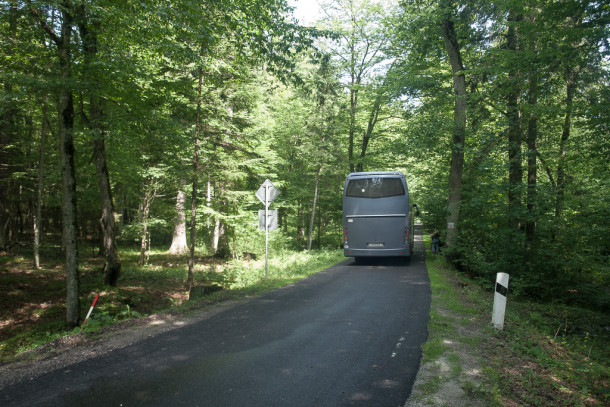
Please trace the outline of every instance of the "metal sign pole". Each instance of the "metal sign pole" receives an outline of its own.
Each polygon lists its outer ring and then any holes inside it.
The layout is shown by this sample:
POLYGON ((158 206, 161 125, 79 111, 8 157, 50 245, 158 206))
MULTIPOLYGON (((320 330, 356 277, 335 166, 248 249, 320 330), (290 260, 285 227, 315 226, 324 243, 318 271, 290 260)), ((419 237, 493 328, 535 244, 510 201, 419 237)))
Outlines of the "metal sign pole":
POLYGON ((259 230, 265 230, 265 278, 268 278, 268 231, 277 229, 277 210, 269 210, 270 203, 273 202, 280 192, 271 182, 268 178, 265 181, 257 191, 255 195, 265 206, 264 211, 259 209, 259 230), (269 217, 272 214, 272 223, 270 226, 269 217))
POLYGON ((269 191, 269 185, 266 184, 265 187, 265 251, 265 277, 267 280, 268 276, 268 231, 269 227, 268 222, 269 191))

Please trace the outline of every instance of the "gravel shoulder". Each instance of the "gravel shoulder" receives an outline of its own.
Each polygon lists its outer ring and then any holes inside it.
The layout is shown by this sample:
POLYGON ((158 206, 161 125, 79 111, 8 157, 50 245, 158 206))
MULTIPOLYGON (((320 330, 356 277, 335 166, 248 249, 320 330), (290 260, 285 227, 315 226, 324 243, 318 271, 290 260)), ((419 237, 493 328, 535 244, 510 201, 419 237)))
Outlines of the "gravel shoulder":
POLYGON ((432 259, 428 253, 428 268, 432 284, 432 302, 428 327, 429 333, 428 339, 424 347, 424 353, 418 374, 409 399, 404 407, 459 407, 466 406, 470 407, 489 406, 489 400, 483 390, 484 386, 483 357, 484 333, 487 328, 487 314, 476 304, 472 301, 471 290, 479 290, 478 287, 469 287, 467 281, 461 278, 455 272, 442 268, 442 258, 432 259))

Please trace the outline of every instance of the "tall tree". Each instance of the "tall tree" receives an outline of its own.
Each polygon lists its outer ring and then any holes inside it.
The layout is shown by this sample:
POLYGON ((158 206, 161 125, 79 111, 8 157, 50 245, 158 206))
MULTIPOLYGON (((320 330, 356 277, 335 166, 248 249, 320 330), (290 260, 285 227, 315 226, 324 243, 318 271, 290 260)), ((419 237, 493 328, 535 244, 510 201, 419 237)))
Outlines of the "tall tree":
POLYGON ((342 62, 343 68, 348 79, 346 86, 349 91, 349 99, 348 156, 350 172, 362 171, 364 167, 363 159, 365 155, 371 135, 377 121, 381 104, 375 96, 371 97, 372 102, 366 127, 362 125, 361 112, 365 109, 361 106, 362 90, 372 90, 371 95, 381 94, 380 90, 373 87, 372 80, 376 74, 376 70, 383 70, 382 66, 387 57, 384 50, 388 44, 388 37, 384 31, 383 22, 385 15, 383 2, 376 3, 365 0, 331 0, 321 5, 327 17, 327 27, 337 33, 339 39, 337 47, 332 52, 342 62), (356 139, 358 134, 362 134, 362 140, 358 147, 356 139), (355 152, 359 149, 360 153, 355 152))
MULTIPOLYGON (((15 103, 13 95, 13 86, 11 80, 5 80, 3 86, 3 90, 6 96, 5 100, 0 111, 0 248, 5 248, 7 244, 7 235, 10 218, 9 202, 8 198, 10 169, 9 160, 9 149, 15 137, 15 116, 16 112, 15 103)), ((12 57, 17 46, 17 26, 18 14, 17 1, 11 1, 8 6, 8 11, 5 15, 8 19, 8 31, 4 33, 6 40, 1 50, 8 58, 12 57)), ((3 68, 8 70, 10 61, 3 68)))
POLYGON ((99 16, 93 15, 91 10, 87 10, 85 3, 75 6, 75 15, 80 34, 84 56, 84 79, 89 85, 87 89, 89 93, 89 112, 87 116, 82 109, 81 113, 89 127, 91 133, 93 149, 93 155, 99 187, 102 212, 99 222, 102 233, 103 253, 105 257, 104 276, 104 284, 115 286, 119 277, 121 268, 115 236, 115 214, 106 155, 105 129, 103 123, 103 109, 100 85, 106 78, 100 75, 96 69, 100 64, 98 58, 99 43, 98 38, 98 32, 101 28, 101 22, 99 16))
POLYGON ((449 180, 449 194, 448 203, 449 215, 447 219, 447 246, 451 247, 456 243, 457 229, 460 216, 459 215, 462 194, 461 190, 464 161, 464 153, 466 138, 467 101, 465 73, 463 62, 453 19, 454 5, 449 2, 443 3, 442 34, 453 76, 453 85, 455 97, 454 112, 454 124, 451 147, 451 162, 449 180))
MULTIPOLYGON (((534 248, 536 239, 537 207, 537 174, 538 164, 537 160, 538 146, 538 109, 539 81, 538 68, 539 64, 538 49, 538 36, 534 31, 530 31, 526 39, 526 45, 527 51, 531 56, 532 69, 528 72, 528 95, 527 106, 528 110, 526 143, 527 147, 527 196, 526 200, 527 212, 527 218, 525 222, 526 248, 530 258, 534 248)), ((535 23, 538 17, 535 13, 531 12, 527 19, 530 24, 535 23)))
POLYGON ((311 250, 316 212, 318 206, 321 172, 332 159, 333 153, 331 146, 335 138, 337 131, 338 114, 337 107, 339 103, 338 97, 340 93, 338 88, 339 84, 335 68, 332 64, 330 55, 326 54, 319 59, 319 66, 313 75, 310 82, 306 82, 306 86, 312 88, 311 95, 314 105, 307 122, 306 131, 312 136, 310 141, 313 151, 308 158, 315 168, 315 174, 313 200, 309 224, 307 240, 307 250, 311 250))
POLYGON ((529 84, 529 93, 528 100, 529 110, 527 136, 527 206, 528 216, 525 225, 526 238, 528 251, 532 251, 536 237, 536 219, 537 197, 537 161, 538 139, 538 116, 536 111, 538 100, 538 77, 536 71, 530 73, 529 84))
MULTIPOLYGON (((201 111, 203 82, 203 69, 199 66, 198 73, 197 96, 197 104, 195 122, 195 132, 194 136, 195 140, 193 161, 192 168, 192 188, 191 203, 190 226, 189 258, 188 267, 188 274, 186 287, 186 291, 190 292, 193 284, 194 278, 195 252, 196 234, 197 197, 200 165, 200 141, 202 113, 201 111)), ((202 44, 201 49, 203 54, 206 47, 202 44)))
POLYGON ((43 12, 37 9, 28 1, 29 8, 32 15, 57 48, 61 81, 58 104, 59 131, 61 146, 62 172, 62 186, 63 200, 62 205, 63 237, 65 248, 66 266, 67 303, 66 322, 69 327, 74 327, 78 325, 80 320, 79 275, 78 264, 76 183, 74 159, 75 150, 73 137, 74 129, 74 111, 73 92, 70 86, 72 75, 72 33, 74 18, 70 1, 61 1, 60 10, 61 19, 58 25, 60 33, 55 33, 55 27, 47 21, 43 12))
POLYGON ((44 156, 47 133, 47 98, 45 97, 42 108, 42 120, 40 140, 37 183, 36 190, 36 194, 35 211, 33 223, 34 233, 34 243, 33 247, 34 265, 35 269, 40 269, 40 240, 42 221, 42 198, 43 190, 44 168, 44 156))
POLYGON ((138 264, 141 267, 147 263, 148 259, 148 255, 150 252, 150 241, 149 220, 152 203, 157 195, 158 181, 152 175, 149 179, 149 183, 145 186, 143 195, 139 207, 139 214, 141 227, 140 238, 140 254, 138 264))
POLYGON ((522 155, 522 125, 520 103, 521 89, 520 85, 522 78, 519 71, 519 65, 516 63, 519 59, 518 55, 520 50, 518 24, 523 18, 519 11, 511 9, 507 20, 508 26, 506 37, 506 47, 509 52, 510 58, 507 64, 508 74, 508 91, 506 97, 508 127, 507 131, 508 137, 508 162, 509 166, 508 185, 508 206, 510 222, 513 229, 517 230, 521 228, 522 224, 522 184, 523 180, 522 155))

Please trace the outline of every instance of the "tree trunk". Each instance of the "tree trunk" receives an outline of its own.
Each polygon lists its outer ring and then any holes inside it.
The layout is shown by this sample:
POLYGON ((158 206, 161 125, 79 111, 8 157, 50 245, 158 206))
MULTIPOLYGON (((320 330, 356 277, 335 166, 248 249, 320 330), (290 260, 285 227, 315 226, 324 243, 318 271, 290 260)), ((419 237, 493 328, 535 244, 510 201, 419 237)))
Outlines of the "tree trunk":
POLYGON ((180 189, 177 194, 176 203, 176 210, 175 227, 171 246, 168 252, 173 255, 186 253, 188 250, 186 235, 186 219, 185 210, 186 194, 180 189))
MULTIPOLYGON (((360 157, 356 170, 358 172, 364 171, 364 165, 363 161, 365 157, 368 146, 374 129, 378 120, 379 115, 382 105, 382 101, 384 90, 386 85, 387 75, 382 85, 376 90, 376 94, 373 106, 370 112, 366 130, 363 134, 362 141, 360 157)), ((393 70, 394 63, 393 61, 388 69, 388 73, 393 70)))
POLYGON ((121 264, 119 259, 114 230, 115 225, 114 210, 108 172, 105 155, 105 143, 103 137, 94 141, 94 159, 96 164, 96 168, 102 206, 102 215, 99 221, 101 227, 104 251, 105 258, 106 262, 104 270, 104 284, 115 286, 119 277, 121 268, 121 264))
MULTIPOLYGON (((208 174, 207 186, 206 195, 206 206, 211 209, 212 195, 212 185, 210 179, 210 175, 208 174)), ((209 212, 206 216, 206 226, 209 232, 209 230, 211 225, 210 222, 210 217, 209 212)))
MULTIPOLYGON (((214 237, 216 247, 214 251, 215 252, 214 256, 223 259, 231 257, 231 251, 229 243, 229 226, 221 219, 217 217, 216 222, 214 237)), ((221 195, 218 199, 220 207, 219 210, 222 214, 229 214, 229 203, 227 199, 222 196, 223 192, 221 190, 220 195, 221 195)))
POLYGON ((217 243, 217 248, 215 252, 215 256, 222 259, 229 258, 231 254, 229 243, 227 225, 219 220, 218 221, 218 225, 216 237, 217 243))
POLYGON ((203 78, 203 73, 200 67, 199 71, 198 86, 198 94, 196 120, 195 127, 195 148, 193 160, 193 181, 191 207, 190 230, 190 249, 188 267, 188 274, 186 288, 186 292, 190 292, 194 279, 194 262, 195 252, 196 230, 196 219, 197 197, 198 186, 199 166, 199 153, 200 143, 199 139, 201 127, 201 101, 203 78))
POLYGON ((318 250, 321 250, 321 239, 322 235, 325 231, 324 224, 325 226, 324 217, 324 213, 321 209, 318 212, 318 221, 317 240, 317 244, 318 250))
POLYGON ((321 166, 317 167, 315 179, 314 196, 313 200, 312 211, 310 219, 307 246, 307 251, 311 250, 312 241, 312 237, 314 224, 318 197, 319 179, 321 170, 321 166))
MULTIPOLYGON (((515 230, 519 230, 522 225, 522 180, 523 176, 521 144, 522 140, 522 133, 521 112, 519 108, 519 82, 520 80, 515 67, 511 67, 509 75, 509 91, 507 95, 508 137, 509 184, 508 188, 509 222, 510 226, 515 230)), ((508 16, 509 24, 507 39, 507 48, 514 53, 518 50, 518 37, 517 28, 513 25, 520 20, 519 16, 515 17, 512 14, 508 16)))
POLYGON ((151 178, 151 181, 149 187, 146 192, 140 205, 140 221, 142 225, 141 242, 140 249, 139 266, 142 266, 148 262, 148 254, 150 251, 150 244, 148 222, 150 210, 150 207, 156 195, 157 186, 155 181, 151 178))
POLYGON ((555 216, 557 222, 559 222, 563 213, 564 206, 566 183, 566 173, 565 164, 567 152, 567 142, 570 136, 571 130, 571 121, 573 106, 573 101, 576 88, 577 76, 576 72, 571 68, 567 68, 566 73, 566 109, 560 144, 560 151, 559 162, 557 170, 556 187, 555 216))
POLYGON ((532 251, 535 243, 536 227, 536 208, 537 204, 536 200, 537 188, 537 136, 538 132, 537 123, 537 114, 535 110, 537 106, 538 84, 538 78, 535 69, 531 74, 529 90, 529 98, 528 102, 530 110, 528 123, 527 142, 527 172, 527 204, 528 218, 525 225, 526 239, 527 244, 526 249, 529 253, 532 251))
POLYGON ((367 128, 363 135, 361 149, 360 158, 357 165, 356 170, 358 172, 364 171, 364 163, 363 163, 371 136, 378 119, 379 113, 381 106, 381 97, 377 96, 374 103, 373 107, 370 113, 367 128))
POLYGON ((44 154, 46 138, 47 124, 47 111, 46 96, 42 108, 43 115, 42 120, 41 134, 39 154, 38 176, 36 194, 36 205, 33 224, 34 230, 34 244, 33 248, 34 262, 34 267, 39 270, 40 266, 40 253, 39 253, 41 226, 41 216, 44 168, 44 154))
MULTIPOLYGON (((80 320, 79 277, 78 262, 77 225, 76 184, 74 160, 74 154, 75 150, 73 141, 74 113, 73 97, 72 90, 66 87, 70 85, 62 85, 58 107, 62 165, 62 181, 63 203, 62 207, 63 229, 63 238, 65 246, 66 266, 67 304, 66 323, 69 328, 78 326, 80 320)), ((61 37, 55 38, 58 49, 60 67, 62 79, 65 84, 69 84, 71 80, 71 49, 72 27, 73 17, 68 13, 69 5, 65 4, 62 10, 61 37)))
POLYGON ((304 248, 303 240, 305 233, 305 212, 303 207, 303 203, 301 199, 299 199, 297 213, 297 241, 300 248, 304 248))
POLYGON ((352 33, 350 48, 350 68, 351 72, 350 91, 350 112, 349 135, 348 157, 350 168, 350 172, 355 172, 354 151, 354 140, 356 128, 356 115, 358 100, 359 87, 361 83, 361 76, 356 69, 356 62, 355 38, 352 33))
POLYGON ((146 256, 148 248, 147 240, 148 234, 148 222, 147 222, 149 214, 149 205, 147 202, 140 206, 140 210, 142 214, 142 230, 141 235, 140 254, 138 264, 141 267, 145 265, 147 260, 147 256, 146 256))
POLYGON ((461 191, 462 177, 464 162, 464 151, 466 132, 466 119, 467 109, 465 76, 463 73, 464 69, 459 45, 453 22, 451 19, 451 15, 448 11, 444 18, 442 26, 443 30, 443 36, 447 52, 453 75, 453 85, 455 94, 454 113, 454 124, 452 140, 451 163, 449 181, 449 194, 448 203, 449 215, 447 219, 447 238, 446 242, 448 247, 454 246, 457 238, 460 206, 461 200, 461 191))
POLYGON ((76 180, 75 176, 73 132, 74 124, 74 110, 72 89, 68 87, 71 82, 71 67, 72 61, 71 48, 73 16, 70 14, 71 4, 65 0, 61 4, 61 13, 60 36, 56 34, 53 27, 49 26, 39 12, 28 2, 30 12, 57 46, 60 71, 63 85, 60 90, 58 105, 59 128, 62 168, 62 190, 63 200, 62 204, 63 238, 62 242, 65 248, 66 264, 66 285, 67 289, 66 302, 66 323, 69 328, 79 325, 80 313, 78 257, 77 232, 76 193, 76 180))
POLYGON ((89 79, 91 83, 96 84, 89 88, 89 118, 85 117, 91 131, 93 144, 93 154, 100 193, 102 212, 99 222, 101 228, 103 253, 106 261, 104 269, 104 285, 116 286, 120 274, 121 264, 119 259, 114 230, 115 223, 114 212, 114 207, 105 150, 105 134, 102 122, 103 118, 102 101, 96 75, 93 70, 98 50, 97 32, 99 28, 96 23, 91 23, 88 19, 84 5, 79 5, 76 10, 76 15, 83 45, 85 77, 89 79))
POLYGON ((350 117, 349 138, 348 153, 348 157, 350 168, 350 172, 355 172, 354 155, 354 139, 355 135, 356 115, 356 111, 358 96, 358 91, 354 88, 356 85, 354 78, 354 75, 352 75, 352 87, 350 90, 350 117))
POLYGON ((218 251, 221 232, 221 223, 219 218, 214 218, 214 227, 211 236, 211 243, 210 245, 213 252, 215 253, 218 251))
MULTIPOLYGON (((7 79, 4 83, 4 91, 8 98, 3 102, 2 111, 0 118, 0 248, 7 247, 7 232, 10 215, 8 204, 8 189, 9 167, 9 157, 8 148, 15 136, 15 125, 14 121, 15 107, 12 94, 13 90, 11 81, 7 79)), ((9 10, 9 34, 5 41, 6 45, 3 50, 8 58, 13 54, 16 43, 18 11, 16 1, 12 1, 9 10)))

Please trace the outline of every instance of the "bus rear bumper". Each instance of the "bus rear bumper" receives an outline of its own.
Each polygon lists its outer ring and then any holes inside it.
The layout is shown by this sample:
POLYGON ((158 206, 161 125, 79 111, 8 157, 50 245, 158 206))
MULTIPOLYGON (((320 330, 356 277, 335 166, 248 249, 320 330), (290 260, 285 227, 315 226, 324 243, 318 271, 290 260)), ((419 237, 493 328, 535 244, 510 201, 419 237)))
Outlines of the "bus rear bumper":
POLYGON ((408 248, 392 249, 351 249, 353 248, 344 249, 344 256, 347 257, 395 257, 400 256, 405 257, 409 257, 411 253, 410 249, 408 248))

